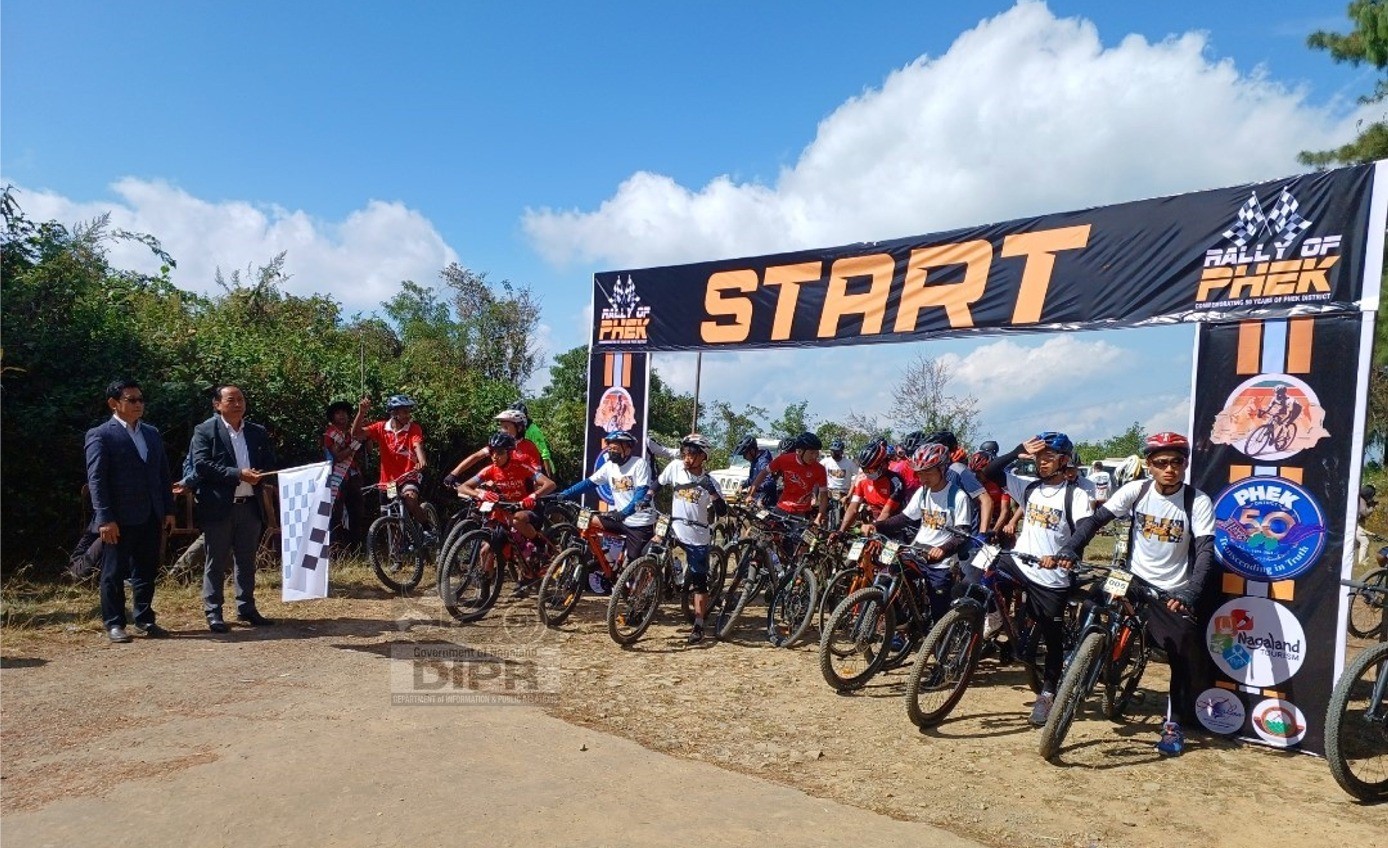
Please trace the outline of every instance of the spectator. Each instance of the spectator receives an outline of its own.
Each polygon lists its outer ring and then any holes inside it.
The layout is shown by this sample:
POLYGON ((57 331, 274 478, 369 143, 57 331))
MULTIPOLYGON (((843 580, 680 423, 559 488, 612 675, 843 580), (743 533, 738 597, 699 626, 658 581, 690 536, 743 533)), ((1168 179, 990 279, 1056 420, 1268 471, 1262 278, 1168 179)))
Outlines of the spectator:
POLYGON ((355 410, 352 404, 339 400, 327 408, 328 425, 323 434, 323 445, 327 460, 334 462, 329 485, 335 487, 335 495, 330 525, 335 531, 333 541, 338 544, 350 548, 358 548, 365 540, 365 515, 363 493, 363 481, 358 458, 361 442, 351 439, 351 423, 355 410))

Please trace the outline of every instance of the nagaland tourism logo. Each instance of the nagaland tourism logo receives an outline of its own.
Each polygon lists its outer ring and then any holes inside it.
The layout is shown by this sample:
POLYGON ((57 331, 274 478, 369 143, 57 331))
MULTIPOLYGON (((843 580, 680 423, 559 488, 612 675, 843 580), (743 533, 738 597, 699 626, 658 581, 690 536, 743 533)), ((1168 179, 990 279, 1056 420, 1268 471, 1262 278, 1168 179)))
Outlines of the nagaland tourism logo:
POLYGON ((1281 460, 1313 447, 1320 440, 1331 435, 1324 427, 1326 413, 1313 390, 1303 381, 1287 374, 1262 374, 1242 382, 1228 397, 1221 412, 1216 415, 1211 434, 1212 443, 1233 446, 1251 459, 1266 462, 1281 460))
POLYGON ((1220 493, 1214 504, 1215 521, 1214 548, 1217 559, 1228 569, 1250 580, 1269 582, 1295 578, 1310 568, 1324 550, 1327 532, 1323 511, 1307 491, 1292 481, 1276 476, 1254 476, 1234 483, 1220 493))
POLYGON ((598 343, 612 345, 645 345, 648 341, 651 307, 642 305, 633 278, 629 275, 624 279, 618 275, 609 292, 603 289, 600 282, 596 285, 609 304, 600 311, 597 338, 598 343))
POLYGON ((1254 191, 1238 210, 1229 229, 1224 232, 1224 242, 1207 250, 1195 297, 1197 309, 1218 309, 1281 304, 1313 303, 1332 299, 1332 276, 1340 258, 1342 234, 1307 236, 1313 222, 1300 214, 1300 204, 1289 188, 1284 188, 1275 196, 1262 201, 1254 191))
POLYGON ((1300 709, 1292 702, 1277 698, 1269 698, 1258 703, 1252 710, 1251 722, 1255 731, 1260 738, 1272 745, 1279 747, 1289 747, 1298 744, 1303 738, 1307 730, 1306 718, 1300 709))
POLYGON ((1218 667, 1234 681, 1250 686, 1265 687, 1279 684, 1296 674, 1305 659, 1306 641, 1302 626, 1293 613, 1284 606, 1264 598, 1240 597, 1227 602, 1218 609, 1208 624, 1206 636, 1209 653, 1218 667))
POLYGON ((1201 724, 1214 733, 1228 735, 1236 733, 1243 728, 1246 716, 1245 708, 1242 701, 1236 693, 1215 686, 1202 692, 1196 701, 1196 715, 1201 724))

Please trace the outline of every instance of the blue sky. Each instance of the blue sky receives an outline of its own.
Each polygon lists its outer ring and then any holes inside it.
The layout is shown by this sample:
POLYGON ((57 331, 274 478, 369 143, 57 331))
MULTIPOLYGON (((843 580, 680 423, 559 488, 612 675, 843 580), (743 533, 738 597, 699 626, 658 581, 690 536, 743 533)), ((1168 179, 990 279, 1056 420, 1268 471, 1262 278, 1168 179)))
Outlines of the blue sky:
MULTIPOLYGON (((586 342, 591 272, 896 237, 1026 215, 1271 178, 1298 171, 1295 152, 1347 141, 1360 116, 1353 98, 1372 89, 1373 71, 1337 65, 1303 45, 1314 28, 1348 28, 1344 2, 1086 4, 1077 2, 572 4, 90 2, 9 0, 0 12, 0 178, 17 186, 29 214, 74 222, 110 209, 117 224, 158 235, 181 263, 174 280, 186 288, 210 290, 213 269, 245 268, 287 249, 291 290, 330 292, 351 311, 372 309, 403 277, 429 283, 449 260, 533 287, 544 302, 542 342, 552 354, 586 342)), ((1004 441, 1044 426, 1102 438, 1130 423, 1184 427, 1191 331, 1178 329, 945 342, 829 351, 722 354, 705 358, 704 396, 772 407, 805 398, 819 416, 885 415, 892 375, 914 356, 948 356, 958 372, 955 389, 979 396, 985 427, 1004 441)), ((657 367, 677 388, 692 389, 692 357, 658 356, 657 367)))

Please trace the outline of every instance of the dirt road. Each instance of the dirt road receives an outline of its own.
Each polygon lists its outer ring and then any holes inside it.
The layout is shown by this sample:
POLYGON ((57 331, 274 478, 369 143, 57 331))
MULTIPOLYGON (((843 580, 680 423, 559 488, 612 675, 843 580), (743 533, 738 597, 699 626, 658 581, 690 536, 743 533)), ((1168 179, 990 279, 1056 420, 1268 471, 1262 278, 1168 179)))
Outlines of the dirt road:
POLYGON ((1167 762, 1154 755, 1155 714, 1123 727, 1091 721, 1078 726, 1060 767, 1041 762, 1023 716, 1030 696, 1019 674, 996 670, 969 693, 954 719, 929 736, 916 732, 900 705, 901 672, 852 697, 836 696, 820 680, 812 648, 784 651, 749 643, 686 648, 673 626, 659 626, 634 650, 620 650, 606 638, 597 601, 586 601, 559 633, 537 627, 530 604, 503 606, 479 626, 440 626, 436 603, 397 601, 364 591, 326 604, 263 605, 282 625, 214 637, 187 619, 165 618, 179 638, 108 647, 96 627, 6 641, 0 684, 3 712, 3 826, 6 845, 386 845, 467 844, 687 845, 696 830, 703 845, 764 845, 769 833, 785 844, 1075 845, 1133 846, 1224 843, 1377 844, 1385 833, 1382 809, 1359 807, 1338 791, 1321 760, 1216 742, 1195 743, 1185 757, 1167 762), (498 691, 512 675, 515 690, 539 690, 542 706, 406 705, 403 701, 468 695, 470 685, 498 691), (492 662, 415 661, 449 645, 464 645, 492 662))

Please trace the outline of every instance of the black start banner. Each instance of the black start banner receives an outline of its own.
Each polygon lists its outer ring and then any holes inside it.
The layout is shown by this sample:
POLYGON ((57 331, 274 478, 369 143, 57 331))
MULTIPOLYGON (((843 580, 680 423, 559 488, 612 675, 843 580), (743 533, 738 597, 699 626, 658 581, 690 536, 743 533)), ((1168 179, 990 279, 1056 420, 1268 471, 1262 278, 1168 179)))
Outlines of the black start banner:
POLYGON ((1365 165, 1238 187, 1171 196, 888 241, 668 267, 605 272, 594 275, 594 350, 702 350, 853 345, 948 337, 979 331, 1008 332, 1272 318, 1377 309, 1378 280, 1363 284, 1366 258, 1382 250, 1382 235, 1368 226, 1376 166, 1365 165))

